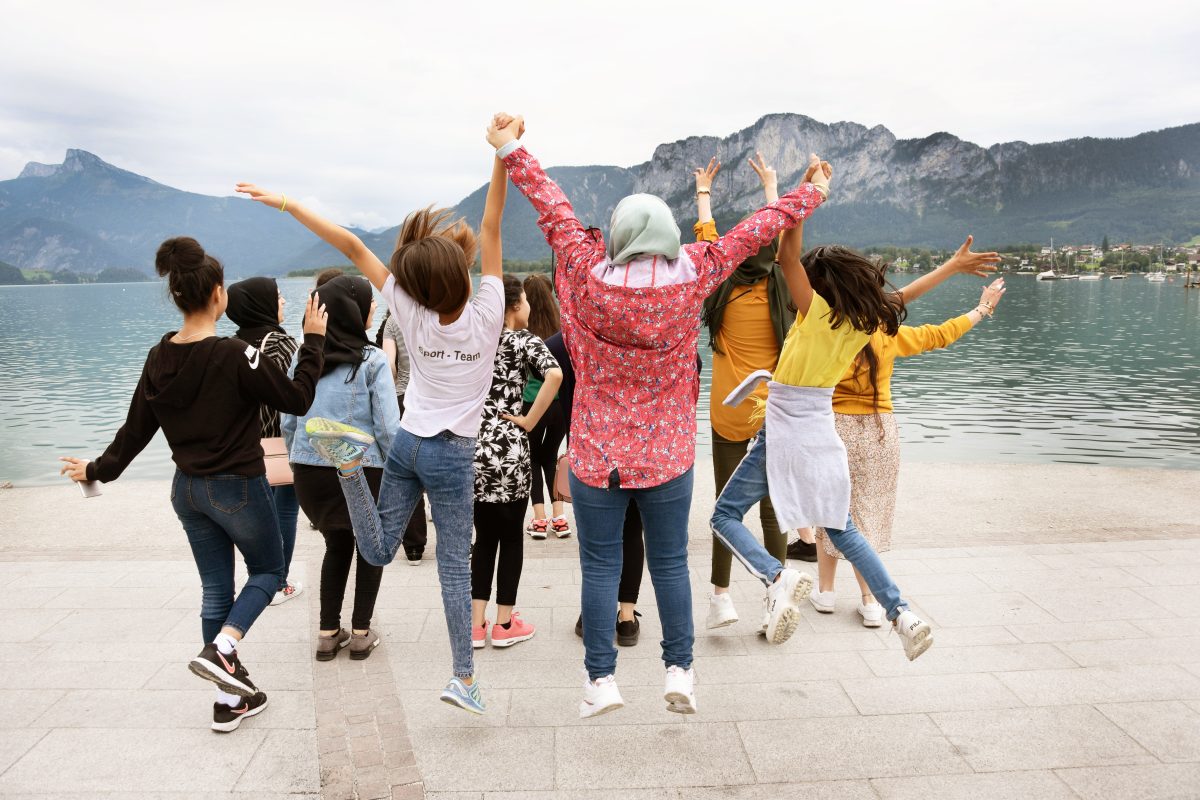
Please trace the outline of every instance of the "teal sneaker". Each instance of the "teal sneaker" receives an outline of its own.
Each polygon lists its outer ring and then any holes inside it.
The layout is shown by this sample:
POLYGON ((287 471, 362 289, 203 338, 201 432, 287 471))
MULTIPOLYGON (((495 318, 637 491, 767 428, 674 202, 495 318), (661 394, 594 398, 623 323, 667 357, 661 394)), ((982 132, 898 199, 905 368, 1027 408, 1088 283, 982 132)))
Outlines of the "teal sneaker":
POLYGON ((456 676, 447 685, 440 695, 440 699, 444 702, 475 714, 481 714, 485 713, 485 707, 481 694, 478 679, 469 686, 456 676))
POLYGON ((352 426, 320 417, 313 417, 307 421, 305 431, 317 453, 335 466, 340 468, 347 464, 359 461, 367 449, 375 440, 372 436, 352 426))

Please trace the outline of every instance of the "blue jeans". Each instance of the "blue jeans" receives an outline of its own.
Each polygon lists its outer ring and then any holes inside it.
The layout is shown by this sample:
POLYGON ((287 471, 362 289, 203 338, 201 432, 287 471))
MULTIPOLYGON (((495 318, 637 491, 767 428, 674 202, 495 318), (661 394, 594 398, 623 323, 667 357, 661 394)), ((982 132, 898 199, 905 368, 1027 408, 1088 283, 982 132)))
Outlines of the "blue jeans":
POLYGON ((299 505, 294 485, 289 484, 272 487, 272 491, 279 525, 283 543, 285 582, 289 574, 296 541, 299 505))
POLYGON ((172 483, 171 502, 188 538, 202 583, 201 619, 204 642, 210 643, 225 625, 234 628, 244 635, 284 583, 283 544, 270 487, 264 475, 252 478, 236 475, 191 476, 177 469, 172 483), (235 599, 234 568, 235 550, 241 554, 250 578, 235 599))
MULTIPOLYGON (((769 554, 742 522, 750 508, 768 495, 766 426, 764 425, 718 498, 711 521, 712 531, 745 567, 766 585, 770 585, 783 568, 783 564, 769 554)), ((877 599, 886 610, 888 619, 893 621, 907 605, 877 554, 848 516, 845 530, 825 529, 834 544, 859 572, 877 599)))
POLYGON ((694 637, 691 589, 687 558, 688 526, 693 484, 693 469, 686 473, 659 486, 641 489, 600 489, 583 484, 572 472, 569 476, 576 522, 582 580, 581 595, 585 664, 590 680, 616 673, 617 653, 613 643, 622 568, 624 529, 627 510, 633 498, 643 521, 646 559, 655 590, 663 636, 661 644, 664 665, 691 668, 694 637))
POLYGON ((402 428, 397 432, 387 459, 376 504, 362 468, 340 481, 345 496, 360 554, 371 564, 383 567, 391 562, 400 548, 403 535, 423 491, 428 495, 437 534, 436 558, 445 616, 451 644, 454 674, 463 679, 474 674, 471 635, 471 593, 469 556, 473 525, 474 465, 475 440, 444 431, 432 437, 419 437, 402 428))

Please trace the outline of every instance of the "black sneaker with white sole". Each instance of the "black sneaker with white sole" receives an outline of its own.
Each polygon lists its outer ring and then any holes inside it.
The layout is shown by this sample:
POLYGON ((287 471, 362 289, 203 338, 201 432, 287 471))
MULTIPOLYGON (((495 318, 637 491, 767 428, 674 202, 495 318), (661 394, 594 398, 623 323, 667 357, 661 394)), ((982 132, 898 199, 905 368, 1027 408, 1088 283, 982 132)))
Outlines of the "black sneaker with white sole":
POLYGON ((236 651, 228 655, 221 654, 214 643, 208 643, 198 655, 189 662, 189 668, 192 673, 219 686, 223 691, 249 698, 258 692, 257 687, 250 681, 248 672, 238 658, 236 651))
POLYGON ((218 702, 214 704, 212 730, 218 732, 225 733, 234 731, 239 727, 243 719, 254 716, 265 710, 268 702, 266 694, 260 691, 245 699, 239 706, 233 707, 218 702))

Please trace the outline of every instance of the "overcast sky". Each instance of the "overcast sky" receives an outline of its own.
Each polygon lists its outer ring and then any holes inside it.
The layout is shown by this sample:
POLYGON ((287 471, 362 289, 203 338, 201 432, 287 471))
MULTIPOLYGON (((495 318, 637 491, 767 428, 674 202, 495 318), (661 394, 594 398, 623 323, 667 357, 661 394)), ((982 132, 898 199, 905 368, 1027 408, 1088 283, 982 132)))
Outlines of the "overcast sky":
POLYGON ((90 150, 106 160, 177 188, 226 195, 237 180, 251 180, 304 198, 342 221, 372 227, 397 223, 409 209, 432 202, 453 204, 488 178, 491 157, 482 132, 493 110, 524 112, 528 122, 527 145, 546 164, 640 164, 657 144, 694 135, 728 135, 770 112, 799 112, 821 120, 883 124, 902 138, 946 131, 983 145, 1018 139, 1037 143, 1081 136, 1120 136, 1200 121, 1200 15, 1194 2, 987 2, 722 3, 607 0, 603 2, 286 2, 63 2, 0 0, 0 179, 14 177, 28 160, 59 164, 67 147, 90 150))

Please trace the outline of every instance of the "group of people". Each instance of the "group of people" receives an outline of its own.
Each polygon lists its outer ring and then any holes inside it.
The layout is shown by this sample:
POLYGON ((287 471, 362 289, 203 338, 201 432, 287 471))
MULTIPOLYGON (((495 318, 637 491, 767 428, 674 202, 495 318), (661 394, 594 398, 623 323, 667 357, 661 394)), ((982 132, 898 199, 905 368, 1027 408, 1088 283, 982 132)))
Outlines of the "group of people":
POLYGON ((1000 279, 986 287, 976 308, 941 325, 904 326, 905 305, 957 272, 984 275, 1000 260, 995 253, 973 253, 970 238, 947 263, 901 290, 890 289, 880 266, 851 249, 828 245, 803 252, 802 224, 829 196, 833 168, 813 156, 797 188, 779 196, 775 171, 760 155, 750 161, 765 191, 766 204, 720 236, 711 214, 716 163, 696 171, 696 242, 685 245, 668 205, 654 195, 630 194, 614 208, 607 237, 580 222, 564 194, 521 143, 524 119, 497 113, 486 136, 496 151, 479 233, 448 212, 428 208, 407 217, 387 266, 354 235, 284 195, 241 183, 236 190, 291 216, 342 253, 365 277, 326 275, 307 300, 300 347, 282 330, 283 301, 273 280, 257 277, 225 288, 221 265, 192 238, 170 239, 159 248, 155 263, 185 319, 150 351, 124 425, 98 460, 64 458, 63 472, 76 480, 114 480, 161 427, 177 464, 170 497, 193 550, 203 587, 201 651, 188 668, 217 687, 213 729, 227 732, 267 706, 237 654, 238 644, 267 605, 288 600, 302 589, 288 574, 299 506, 326 540, 316 658, 367 658, 380 641, 370 622, 383 568, 403 549, 409 563, 421 563, 426 539, 423 498, 427 497, 436 533, 436 561, 452 655, 452 675, 440 699, 475 714, 486 711, 472 650, 526 642, 536 629, 515 610, 525 538, 572 533, 559 499, 549 494, 564 436, 582 579, 578 632, 586 650, 581 718, 623 707, 616 679, 617 648, 638 641, 637 595, 644 562, 649 568, 661 621, 666 709, 687 715, 697 710, 687 549, 700 377, 697 337, 707 326, 713 351, 712 424, 717 497, 711 521, 714 543, 708 628, 739 620, 728 590, 733 557, 765 585, 760 633, 777 645, 793 634, 806 598, 820 612, 834 611, 833 577, 838 555, 851 560, 863 591, 858 611, 868 628, 891 621, 911 661, 933 644, 931 627, 910 610, 877 554, 890 543, 899 458, 889 383, 894 359, 948 345, 994 311, 1005 290, 1000 279), (555 258, 554 285, 539 275, 522 282, 502 271, 501 220, 509 181, 530 201, 555 258), (816 527, 820 580, 786 566, 787 530, 816 527), (280 435, 286 444, 294 482, 271 487, 259 440, 280 435), (354 553, 358 553, 351 630, 341 628, 340 610, 354 553), (374 287, 389 310, 373 346, 374 287), (764 540, 761 544, 742 520, 759 503, 764 540), (249 577, 239 593, 234 586, 234 551, 241 552, 249 577), (216 337, 216 321, 225 313, 239 326, 235 338, 216 337), (469 274, 478 254, 482 276, 475 291, 469 274))

